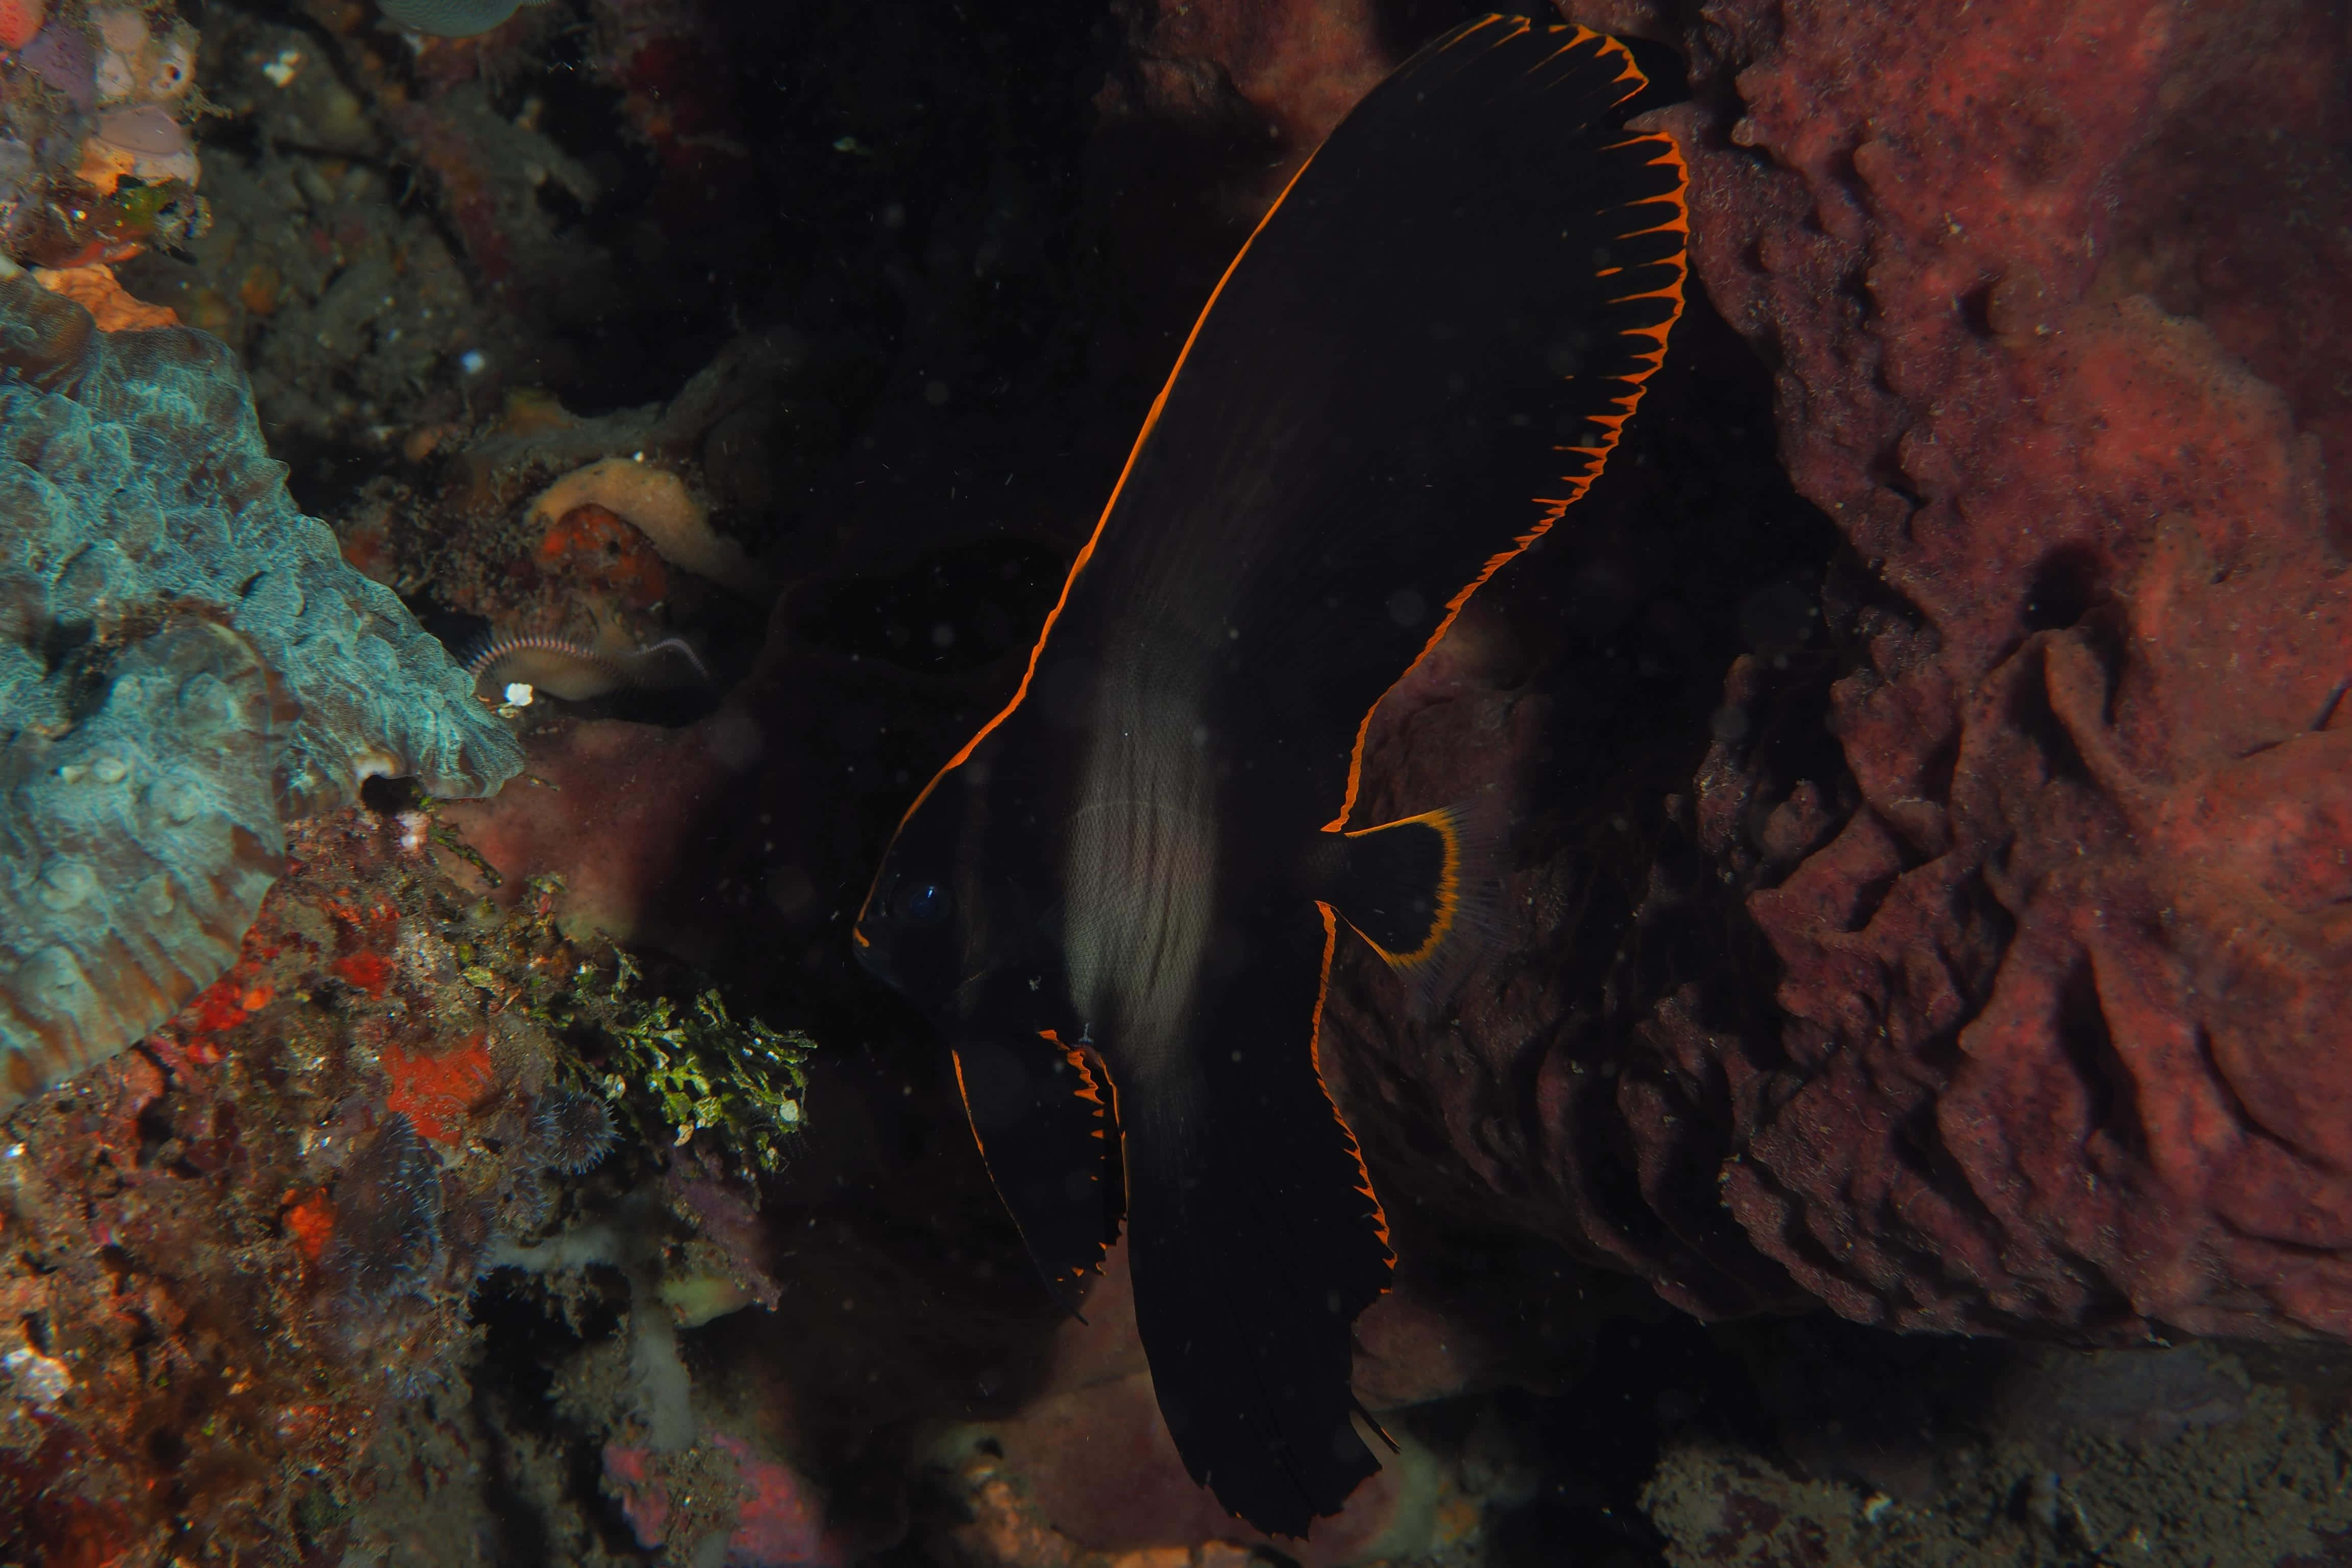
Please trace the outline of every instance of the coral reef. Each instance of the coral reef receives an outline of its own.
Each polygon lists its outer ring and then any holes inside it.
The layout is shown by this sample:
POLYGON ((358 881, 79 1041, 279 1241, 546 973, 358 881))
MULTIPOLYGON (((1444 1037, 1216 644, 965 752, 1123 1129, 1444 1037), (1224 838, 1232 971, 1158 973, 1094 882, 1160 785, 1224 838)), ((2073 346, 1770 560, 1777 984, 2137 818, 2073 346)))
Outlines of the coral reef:
POLYGON ((604 1101, 591 1094, 557 1090, 541 1096, 531 1121, 531 1135, 540 1153, 550 1168, 566 1174, 583 1174, 610 1152, 617 1140, 613 1119, 604 1101))
MULTIPOLYGON (((378 1307, 428 1278, 440 1258, 444 1205, 438 1169, 410 1115, 394 1110, 350 1160, 338 1181, 330 1239, 321 1248, 320 1261, 329 1275, 358 1301, 378 1307)), ((436 1120, 434 1130, 446 1139, 448 1127, 436 1120)))
POLYGON ((185 120, 193 116, 196 33, 164 3, 146 0, 133 5, 19 5, 0 17, 0 252, 44 267, 69 268, 126 259, 151 244, 181 244, 205 232, 208 221, 204 203, 192 193, 200 174, 197 153, 185 120))
POLYGON ((284 852, 283 822, 350 804, 369 776, 411 776, 442 795, 487 794, 520 766, 513 740, 471 700, 469 682, 391 594, 345 566, 326 527, 296 510, 259 437, 242 376, 221 344, 184 329, 100 335, 87 311, 20 274, 0 281, 4 513, 6 632, 0 657, 0 713, 5 713, 7 797, 2 1107, 121 1049, 165 1018, 227 968, 284 852))
POLYGON ((1358 100, 1411 52, 1412 43, 1394 37, 1370 0, 1227 0, 1204 5, 1168 0, 1128 0, 1113 8, 1126 25, 1129 45, 1096 102, 1107 117, 1215 121, 1242 116, 1264 122, 1258 139, 1280 148, 1282 160, 1254 181, 1255 204, 1262 206, 1358 100))
POLYGON ((628 687, 659 689, 707 682, 709 674, 688 643, 669 637, 648 647, 608 654, 554 637, 508 635, 489 638, 466 660, 466 668, 484 696, 509 689, 518 681, 530 689, 545 689, 565 700, 584 700, 628 687))
POLYGON ((38 34, 46 18, 47 7, 45 0, 10 0, 10 4, 0 14, 0 47, 11 50, 21 49, 38 34))
POLYGON ((385 18, 396 25, 442 36, 461 37, 487 32, 512 16, 523 0, 380 0, 385 18))
POLYGON ((627 458, 607 458, 561 478, 532 501, 528 516, 532 522, 553 529, 585 512, 625 522, 642 535, 664 560, 756 600, 765 594, 764 574, 736 542, 712 532, 707 510, 677 475, 646 463, 641 453, 627 458))
MULTIPOLYGON (((124 182, 21 255, 114 326, 168 307, 248 363, 257 414, 343 554, 475 666, 529 762, 496 799, 438 805, 379 783, 363 805, 288 822, 278 784, 337 708, 229 595, 14 647, 93 746, 202 774, 217 881, 189 890, 217 977, 160 1029, 12 1117, 0 1184, 0 1558, 96 1563, 929 1562, 961 1568, 1238 1568, 1262 1559, 1172 1470, 1110 1279, 1079 1326, 1045 1297, 978 1162, 934 1040, 846 964, 839 931, 910 792, 1004 695, 1200 300, 1286 174, 1365 84, 1456 13, 1419 0, 1125 0, 1112 7, 548 0, 462 39, 407 32, 371 0, 207 4, 194 89, 100 101, 179 34, 170 14, 0 3, 0 112, 49 191, 142 104, 200 128, 209 233, 182 184, 124 182)), ((1694 100, 1662 114, 1692 155, 1706 289, 1584 517, 1506 572, 1381 718, 1366 756, 1366 810, 1413 810, 1500 784, 1516 824, 1487 963, 1433 1011, 1343 952, 1322 1056, 1379 1180, 1401 1257, 1396 1289, 1360 1321, 1356 1390, 1404 1451, 1301 1561, 1677 1563, 2344 1562, 2351 1362, 2308 1345, 2083 1353, 1750 1312, 2089 1339, 2337 1326, 2327 1024, 2339 824, 2327 700, 2344 665, 2324 501, 2344 484, 2341 25, 2317 5, 2147 6, 1794 7, 1579 0, 1579 18, 1688 53, 1694 100)), ((492 720, 436 649, 415 643, 451 711, 492 720)), ((32 910, 81 885, 11 852, 32 910)), ((107 364, 195 340, 178 333, 94 340, 107 364)), ((61 788, 26 750, 11 802, 61 788)), ((71 402, 117 372, 7 395, 71 402)))
POLYGON ((264 426, 282 449, 289 438, 389 455, 425 431, 494 416, 508 388, 546 374, 561 381, 598 362, 566 337, 621 300, 600 247, 582 242, 576 225, 600 205, 601 187, 582 161, 536 128, 551 74, 569 80, 569 61, 550 61, 547 39, 566 37, 567 7, 531 5, 494 39, 426 43, 418 54, 366 4, 213 8, 203 39, 205 187, 211 226, 123 264, 127 286, 247 353, 264 426), (465 240, 478 233, 486 258, 520 260, 541 279, 566 279, 520 300, 500 290, 465 240), (474 73, 486 58, 518 96, 495 101, 474 73), (444 193, 476 224, 455 224, 428 199, 444 193))
MULTIPOLYGON (((0 1550, 13 1560, 160 1564, 408 1551, 418 1474, 455 1496, 446 1456, 464 1444, 469 1386, 507 1375, 484 1342, 521 1268, 582 1321, 602 1310, 595 1274, 617 1268, 635 1293, 619 1307, 629 1331, 607 1382, 588 1355, 579 1417, 599 1445, 660 1432, 709 1462, 678 1346, 679 1331, 774 1296, 775 1285, 711 1237, 740 1236, 750 1218, 740 1199, 688 1183, 646 1184, 642 1143, 616 1158, 615 1116, 602 1097, 565 1086, 622 1061, 618 1034, 660 1014, 659 1001, 615 992, 615 959, 563 942, 541 895, 501 917, 439 868, 449 836, 418 811, 359 808, 291 826, 289 864, 230 971, 147 1042, 16 1112, 0 1176, 0 1299, 13 1338, 0 1355, 0 1550)), ((721 1159, 708 1133, 675 1159, 698 1171, 721 1159)), ((660 1105, 632 1086, 630 1117, 659 1119, 660 1105)), ((478 1521, 489 1560, 499 1560, 495 1521, 478 1521)), ((754 1477, 767 1460, 748 1449, 734 1457, 754 1477)))
POLYGON ((178 324, 178 316, 170 307, 151 304, 134 298, 124 289, 110 266, 95 263, 73 268, 36 268, 33 277, 44 289, 74 300, 89 311, 99 330, 106 332, 178 324))
POLYGON ((750 1170, 774 1170, 783 1163, 792 1136, 801 1125, 807 1079, 804 1062, 814 1043, 803 1034, 780 1032, 752 1018, 739 1024, 730 1017, 718 991, 705 990, 683 1009, 663 995, 639 1002, 628 994, 634 973, 625 959, 611 994, 613 1056, 604 1081, 607 1097, 625 1101, 634 1087, 649 1093, 674 1145, 684 1145, 704 1131, 715 1131, 721 1149, 750 1170))
POLYGON ((373 1441, 402 1402, 457 1373, 466 1341, 467 1294, 487 1241, 535 1220, 517 1192, 538 1178, 522 1129, 554 1068, 554 1041, 461 970, 499 987, 522 985, 551 954, 531 914, 483 921, 471 900, 433 868, 429 836, 417 819, 358 810, 292 825, 286 868, 231 969, 161 1032, 13 1115, 0 1195, 0 1282, 16 1394, 0 1414, 0 1552, 14 1561, 140 1563, 293 1559, 343 1540, 373 1441), (415 1063, 463 1063, 471 1052, 481 1075, 435 1120, 423 1116, 415 1063))

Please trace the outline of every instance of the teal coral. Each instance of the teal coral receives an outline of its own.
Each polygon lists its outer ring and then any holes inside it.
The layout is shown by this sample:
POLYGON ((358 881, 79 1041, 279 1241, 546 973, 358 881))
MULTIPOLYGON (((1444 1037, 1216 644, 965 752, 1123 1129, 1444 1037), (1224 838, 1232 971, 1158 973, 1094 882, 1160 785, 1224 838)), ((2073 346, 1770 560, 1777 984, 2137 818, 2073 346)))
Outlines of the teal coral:
POLYGON ((284 821, 350 804, 367 776, 414 776, 435 795, 487 795, 520 768, 520 747, 471 698, 471 682, 388 591, 344 564, 330 531, 295 508, 263 443, 245 378, 226 345, 187 328, 101 335, 87 311, 18 274, 0 279, 0 1110, 130 1045, 227 969, 284 858, 284 821))

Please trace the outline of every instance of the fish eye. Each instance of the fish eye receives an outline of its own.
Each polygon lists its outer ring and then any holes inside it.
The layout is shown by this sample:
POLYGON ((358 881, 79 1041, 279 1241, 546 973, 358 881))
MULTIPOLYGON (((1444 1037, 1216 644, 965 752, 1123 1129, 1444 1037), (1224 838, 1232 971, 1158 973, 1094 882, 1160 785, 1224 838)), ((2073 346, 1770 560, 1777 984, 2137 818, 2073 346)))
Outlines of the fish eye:
POLYGON ((898 913, 908 923, 917 926, 935 925, 946 920, 950 911, 952 900, 947 889, 938 883, 921 883, 910 887, 899 900, 898 913))

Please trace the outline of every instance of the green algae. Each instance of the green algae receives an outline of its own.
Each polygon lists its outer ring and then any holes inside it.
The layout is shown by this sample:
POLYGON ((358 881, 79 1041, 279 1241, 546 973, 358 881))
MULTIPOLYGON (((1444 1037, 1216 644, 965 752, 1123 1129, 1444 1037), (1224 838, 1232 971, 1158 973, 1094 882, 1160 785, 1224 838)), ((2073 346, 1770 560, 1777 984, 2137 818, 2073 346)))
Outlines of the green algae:
POLYGON ((802 1033, 776 1030, 756 1018, 734 1019, 717 989, 705 989, 683 1005, 666 995, 637 996, 632 994, 640 975, 635 964, 621 953, 609 995, 614 1013, 607 1026, 617 1058, 600 1080, 607 1099, 627 1107, 638 1092, 651 1099, 679 1147, 706 1131, 713 1133, 729 1152, 761 1170, 780 1170, 803 1121, 807 1058, 816 1043, 802 1033))
MULTIPOLYGON (((486 899, 475 912, 478 936, 457 952, 462 976, 499 1005, 516 1007, 564 1044, 562 1076, 603 1096, 646 1142, 694 1145, 751 1172, 782 1169, 805 1119, 806 1062, 817 1044, 803 1032, 775 1029, 756 1017, 736 1018, 719 989, 705 985, 681 998, 648 989, 639 963, 617 947, 591 952, 562 934, 553 912, 563 884, 554 876, 529 878, 518 908, 501 917, 486 899)), ((479 857, 455 834, 436 829, 434 842, 473 865, 479 857)))

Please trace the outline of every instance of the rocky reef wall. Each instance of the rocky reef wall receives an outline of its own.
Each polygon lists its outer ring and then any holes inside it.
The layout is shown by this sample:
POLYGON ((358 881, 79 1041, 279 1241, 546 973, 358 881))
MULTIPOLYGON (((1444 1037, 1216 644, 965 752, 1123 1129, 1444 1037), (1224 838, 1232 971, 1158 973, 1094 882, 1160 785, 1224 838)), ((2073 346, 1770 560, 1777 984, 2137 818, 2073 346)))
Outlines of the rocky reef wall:
MULTIPOLYGON (((1420 1050, 1376 975, 1360 980, 1349 1079, 1402 1183, 1448 1161, 1441 1205, 1492 1194, 1524 1222, 1710 1313, 1815 1299, 1869 1323, 2131 1341, 2158 1332, 2341 1335, 2352 1327, 2345 1127, 2347 784, 2346 361, 2347 29, 2319 6, 1721 5, 1592 16, 1688 51, 1692 101, 1654 113, 1691 157, 1695 263, 1714 306, 1769 367, 1786 471, 1839 535, 1792 637, 1758 636, 1730 666, 1706 751, 1621 879, 1641 879, 1613 964, 1596 976, 1558 945, 1596 881, 1594 837, 1540 827, 1522 839, 1506 917, 1524 934, 1468 988, 1459 1018, 1420 1050)), ((1505 777, 1555 825, 1591 807, 1542 772, 1561 743, 1468 647, 1383 714, 1375 756, 1418 799, 1505 777), (1460 757, 1510 756, 1481 776, 1460 757)))
MULTIPOLYGON (((2352 37, 2339 13, 2295 5, 2189 8, 2121 4, 1795 15, 1724 8, 1709 78, 1738 95, 1740 118, 1676 117, 1702 157, 1703 272, 1727 315, 1776 355, 1785 454, 1798 487, 1829 511, 1885 593, 1825 711, 1861 797, 1847 817, 1748 904, 1784 966, 1782 1048, 1801 1082, 1749 1131, 1725 1194, 1749 1235, 1806 1286, 1850 1314, 1921 1327, 2344 1335, 2352 1326, 2345 1098, 2347 890, 2352 605, 2343 558, 2352 471, 2344 366, 2352 37)), ((1806 812, 1745 744, 1711 753, 1699 801, 1728 859, 1741 827, 1806 812)))

